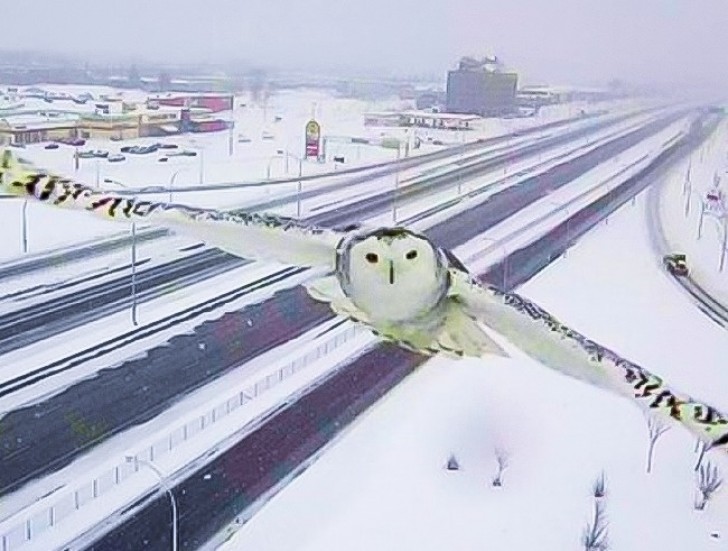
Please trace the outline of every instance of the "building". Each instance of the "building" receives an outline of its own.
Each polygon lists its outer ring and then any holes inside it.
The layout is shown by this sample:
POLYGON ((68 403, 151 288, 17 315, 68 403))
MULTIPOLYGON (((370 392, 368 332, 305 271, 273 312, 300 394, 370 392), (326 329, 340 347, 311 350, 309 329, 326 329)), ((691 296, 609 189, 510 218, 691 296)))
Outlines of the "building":
POLYGON ((76 136, 76 130, 77 120, 69 117, 47 117, 35 115, 18 115, 0 119, 0 146, 12 143, 19 144, 29 144, 74 137, 76 136))
POLYGON ((209 113, 214 113, 232 110, 234 98, 232 94, 225 94, 210 93, 206 94, 169 94, 162 96, 151 97, 148 101, 149 106, 167 106, 174 107, 201 108, 206 109, 209 113))
POLYGON ((478 60, 468 57, 461 59, 457 69, 448 72, 446 99, 446 110, 450 113, 473 114, 483 116, 496 116, 511 113, 516 110, 516 100, 517 74, 504 71, 502 66, 495 57, 478 60))
POLYGON ((472 129, 472 124, 480 118, 476 115, 445 113, 436 113, 425 111, 402 111, 400 112, 366 113, 364 116, 364 126, 371 126, 396 127, 414 127, 431 128, 449 130, 468 130, 472 129))

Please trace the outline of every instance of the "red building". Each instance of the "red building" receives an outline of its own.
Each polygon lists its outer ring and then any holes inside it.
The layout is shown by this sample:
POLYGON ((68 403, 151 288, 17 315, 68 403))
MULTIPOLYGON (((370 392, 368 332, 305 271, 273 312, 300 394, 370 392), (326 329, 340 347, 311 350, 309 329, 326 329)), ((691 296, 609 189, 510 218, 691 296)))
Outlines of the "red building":
POLYGON ((151 100, 159 105, 194 108, 203 108, 209 110, 209 112, 216 113, 233 109, 233 104, 234 98, 232 94, 211 94, 186 94, 172 95, 163 97, 153 98, 151 100))

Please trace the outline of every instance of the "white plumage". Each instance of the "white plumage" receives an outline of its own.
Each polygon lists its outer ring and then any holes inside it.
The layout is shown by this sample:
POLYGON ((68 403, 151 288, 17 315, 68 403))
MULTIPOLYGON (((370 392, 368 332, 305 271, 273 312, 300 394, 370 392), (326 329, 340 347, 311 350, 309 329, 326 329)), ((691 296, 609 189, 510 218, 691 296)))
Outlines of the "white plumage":
POLYGON ((672 389, 658 377, 564 325, 534 303, 514 293, 505 293, 491 286, 481 286, 452 254, 437 247, 424 236, 403 228, 357 229, 345 232, 309 227, 295 220, 257 213, 230 214, 209 210, 141 201, 96 191, 75 182, 42 172, 4 152, 0 169, 3 191, 62 207, 82 209, 114 220, 142 219, 188 233, 230 253, 244 257, 325 268, 330 274, 307 285, 311 297, 328 303, 335 312, 368 325, 383 338, 397 342, 406 347, 427 354, 442 352, 456 356, 506 355, 484 329, 490 327, 548 367, 628 397, 646 409, 678 422, 696 434, 707 446, 728 450, 728 417, 709 406, 672 389))

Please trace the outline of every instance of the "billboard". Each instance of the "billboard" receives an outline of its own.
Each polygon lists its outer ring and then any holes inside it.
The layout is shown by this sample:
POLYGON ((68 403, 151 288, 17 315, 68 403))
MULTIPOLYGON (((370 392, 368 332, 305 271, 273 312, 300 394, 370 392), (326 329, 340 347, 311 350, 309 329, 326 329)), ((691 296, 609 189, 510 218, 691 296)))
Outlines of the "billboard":
POLYGON ((319 123, 312 119, 313 120, 308 121, 305 128, 305 154, 306 158, 313 157, 318 158, 320 153, 320 146, 321 132, 319 123))

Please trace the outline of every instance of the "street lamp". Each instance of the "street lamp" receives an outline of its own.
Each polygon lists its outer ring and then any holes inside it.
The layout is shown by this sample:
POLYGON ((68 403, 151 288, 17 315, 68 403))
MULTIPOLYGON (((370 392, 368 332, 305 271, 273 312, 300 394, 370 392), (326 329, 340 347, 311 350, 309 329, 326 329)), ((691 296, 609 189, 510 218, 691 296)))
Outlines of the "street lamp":
POLYGON ((170 500, 172 512, 172 550, 177 551, 178 547, 178 539, 177 534, 178 530, 177 519, 177 504, 173 493, 167 483, 166 478, 160 469, 155 466, 152 462, 132 456, 125 456, 126 463, 135 463, 135 470, 138 470, 140 464, 146 466, 158 476, 161 486, 167 494, 170 500))
POLYGON ((28 253, 28 234, 27 211, 28 203, 27 199, 23 201, 22 212, 22 241, 23 253, 28 253))
POLYGON ((199 169, 199 184, 202 185, 204 184, 204 148, 198 144, 194 140, 190 142, 189 147, 198 152, 200 158, 199 169))
MULTIPOLYGON (((396 224, 397 222, 397 198, 399 185, 400 173, 400 166, 398 162, 395 167, 395 182, 393 194, 392 209, 392 215, 393 223, 396 224)), ((400 148, 400 144, 398 141, 397 148, 397 155, 396 159, 399 160, 401 152, 400 148)))
POLYGON ((169 194, 168 203, 172 203, 173 186, 176 178, 179 173, 190 170, 189 168, 181 168, 174 172, 171 177, 169 183, 168 190, 169 194))
POLYGON ((495 247, 499 248, 503 252, 502 267, 502 291, 507 292, 508 265, 508 251, 506 247, 501 243, 493 238, 487 237, 482 237, 481 240, 484 241, 489 242, 495 247))
POLYGON ((554 201, 549 201, 550 204, 557 207, 556 212, 563 210, 565 210, 567 215, 566 222, 566 242, 563 255, 565 257, 567 257, 567 253, 570 242, 570 220, 571 216, 569 207, 566 205, 558 203, 554 201))
MULTIPOLYGON (((132 238, 131 245, 131 267, 132 271, 131 276, 131 286, 132 306, 131 308, 132 322, 134 326, 138 326, 137 311, 137 296, 136 265, 137 261, 136 240, 136 222, 132 220, 131 227, 131 234, 132 238)), ((118 185, 123 188, 127 188, 127 186, 119 181, 108 178, 104 178, 104 182, 118 185)))

